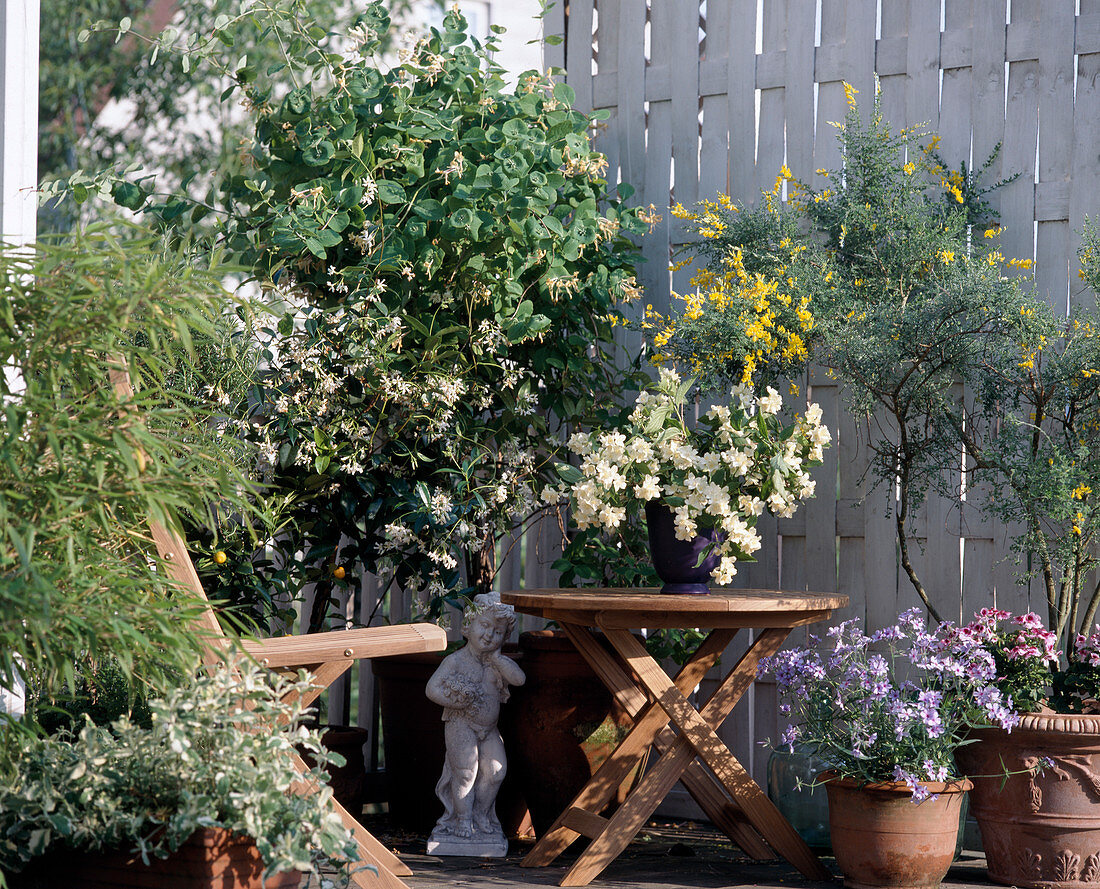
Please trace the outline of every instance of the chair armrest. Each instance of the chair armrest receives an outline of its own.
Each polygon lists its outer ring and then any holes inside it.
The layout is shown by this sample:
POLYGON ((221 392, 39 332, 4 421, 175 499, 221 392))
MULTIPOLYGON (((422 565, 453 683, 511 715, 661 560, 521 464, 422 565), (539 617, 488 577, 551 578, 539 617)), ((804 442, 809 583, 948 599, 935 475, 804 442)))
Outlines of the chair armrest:
POLYGON ((434 624, 418 623, 412 624, 331 631, 317 634, 293 635, 253 641, 242 640, 242 648, 263 665, 273 668, 303 667, 348 659, 352 660, 391 656, 401 654, 442 651, 447 645, 446 632, 434 624))

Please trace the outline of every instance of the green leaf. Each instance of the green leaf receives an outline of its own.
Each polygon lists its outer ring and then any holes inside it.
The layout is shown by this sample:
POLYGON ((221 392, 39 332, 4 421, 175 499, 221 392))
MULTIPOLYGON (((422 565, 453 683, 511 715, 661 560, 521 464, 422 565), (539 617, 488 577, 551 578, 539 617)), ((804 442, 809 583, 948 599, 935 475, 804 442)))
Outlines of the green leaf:
POLYGON ((556 100, 568 106, 572 106, 576 100, 575 92, 571 86, 563 82, 559 82, 554 85, 553 90, 553 95, 556 100))
POLYGON ((405 189, 398 183, 386 180, 381 180, 376 182, 378 195, 381 202, 385 204, 389 204, 406 203, 408 199, 405 189))

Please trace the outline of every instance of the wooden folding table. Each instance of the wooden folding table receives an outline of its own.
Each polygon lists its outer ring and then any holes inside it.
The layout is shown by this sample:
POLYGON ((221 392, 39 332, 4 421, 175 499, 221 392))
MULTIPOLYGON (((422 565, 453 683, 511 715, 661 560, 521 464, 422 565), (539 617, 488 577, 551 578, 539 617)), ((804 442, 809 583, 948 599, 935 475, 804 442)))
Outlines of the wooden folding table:
POLYGON ((548 865, 582 834, 592 842, 559 883, 563 886, 585 886, 605 869, 630 842, 679 779, 710 819, 748 854, 757 860, 782 856, 808 878, 828 881, 830 874, 715 733, 754 680, 759 660, 777 652, 794 627, 826 619, 849 602, 843 595, 749 590, 721 591, 704 596, 668 595, 641 589, 558 589, 506 591, 500 598, 520 611, 556 621, 622 706, 634 717, 634 727, 522 862, 527 867, 548 865), (671 679, 631 630, 691 627, 709 631, 695 653, 671 679), (741 629, 757 630, 753 641, 706 702, 697 709, 688 697, 741 629), (611 818, 601 814, 627 776, 653 744, 660 756, 611 818), (621 661, 604 648, 589 629, 602 630, 621 661))

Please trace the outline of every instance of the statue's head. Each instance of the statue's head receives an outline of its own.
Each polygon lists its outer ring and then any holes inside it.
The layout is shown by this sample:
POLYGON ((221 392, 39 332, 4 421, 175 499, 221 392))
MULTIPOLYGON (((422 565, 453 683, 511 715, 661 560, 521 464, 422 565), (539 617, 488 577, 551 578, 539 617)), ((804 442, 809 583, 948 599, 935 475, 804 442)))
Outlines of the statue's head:
POLYGON ((515 627, 516 621, 514 610, 512 606, 501 603, 499 593, 480 594, 474 597, 471 605, 467 607, 464 613, 462 627, 464 636, 468 637, 470 628, 476 620, 483 617, 487 618, 502 629, 504 638, 511 634, 515 627))

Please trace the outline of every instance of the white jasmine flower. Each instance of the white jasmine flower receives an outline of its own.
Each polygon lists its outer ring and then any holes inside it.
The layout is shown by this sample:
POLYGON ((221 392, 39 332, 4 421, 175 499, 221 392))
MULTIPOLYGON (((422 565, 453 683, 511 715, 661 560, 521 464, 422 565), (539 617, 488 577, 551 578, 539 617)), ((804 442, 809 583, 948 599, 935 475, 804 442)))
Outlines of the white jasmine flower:
POLYGON ((766 390, 767 394, 757 400, 757 404, 761 413, 769 415, 775 415, 782 405, 782 398, 774 388, 769 386, 766 390))
POLYGON ((659 480, 656 476, 651 475, 647 475, 643 480, 641 484, 634 487, 634 492, 635 496, 642 500, 647 501, 657 499, 661 494, 659 480))

